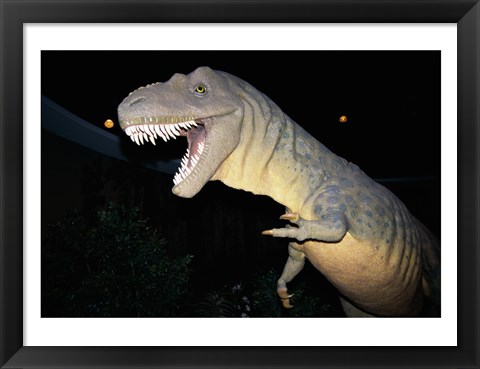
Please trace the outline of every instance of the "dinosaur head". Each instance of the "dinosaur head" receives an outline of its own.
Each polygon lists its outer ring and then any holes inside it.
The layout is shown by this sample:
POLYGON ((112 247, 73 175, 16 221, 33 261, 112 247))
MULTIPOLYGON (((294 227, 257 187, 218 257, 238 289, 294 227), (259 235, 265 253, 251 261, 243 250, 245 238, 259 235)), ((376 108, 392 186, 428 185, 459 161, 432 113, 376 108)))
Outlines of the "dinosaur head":
POLYGON ((221 164, 233 151, 239 143, 243 111, 243 103, 222 74, 207 67, 200 67, 188 75, 176 74, 167 82, 151 84, 133 91, 118 107, 118 114, 120 126, 131 139, 139 145, 148 142, 153 144, 162 139, 166 142, 171 138, 186 137, 188 144, 188 148, 174 177, 173 193, 182 197, 193 197, 212 178, 221 164))

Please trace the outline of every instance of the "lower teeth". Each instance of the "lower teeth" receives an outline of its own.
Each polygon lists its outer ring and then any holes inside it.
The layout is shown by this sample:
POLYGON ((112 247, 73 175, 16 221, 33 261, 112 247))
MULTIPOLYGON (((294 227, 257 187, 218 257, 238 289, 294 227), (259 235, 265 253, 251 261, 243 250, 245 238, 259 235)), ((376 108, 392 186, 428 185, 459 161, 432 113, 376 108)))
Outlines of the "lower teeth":
POLYGON ((173 181, 176 186, 181 182, 188 176, 190 175, 193 170, 197 165, 204 150, 205 146, 204 142, 198 143, 198 149, 196 154, 191 157, 188 148, 186 153, 181 160, 180 167, 174 177, 173 181), (191 167, 188 166, 189 161, 190 156, 190 160, 191 167))

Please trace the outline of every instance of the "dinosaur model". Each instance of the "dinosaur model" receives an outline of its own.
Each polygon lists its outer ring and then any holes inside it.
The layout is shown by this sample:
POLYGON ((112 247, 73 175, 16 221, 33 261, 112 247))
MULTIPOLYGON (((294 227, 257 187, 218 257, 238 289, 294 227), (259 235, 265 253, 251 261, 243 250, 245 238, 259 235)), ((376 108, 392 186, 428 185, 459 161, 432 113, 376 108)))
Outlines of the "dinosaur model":
POLYGON ((194 197, 209 180, 219 180, 231 187, 269 196, 286 207, 286 213, 279 218, 291 222, 286 227, 264 231, 264 235, 289 238, 289 254, 284 270, 278 281, 278 293, 285 307, 291 307, 287 284, 302 270, 306 257, 339 291, 342 306, 347 316, 416 316, 425 314, 426 306, 438 306, 440 299, 440 254, 438 242, 423 225, 410 214, 402 202, 392 193, 370 178, 357 166, 334 154, 290 118, 271 100, 248 83, 230 74, 205 67, 200 67, 188 75, 174 74, 169 81, 140 87, 125 98, 118 108, 120 126, 131 139, 139 145, 182 136, 187 138, 188 148, 174 177, 173 193, 184 198, 194 197))

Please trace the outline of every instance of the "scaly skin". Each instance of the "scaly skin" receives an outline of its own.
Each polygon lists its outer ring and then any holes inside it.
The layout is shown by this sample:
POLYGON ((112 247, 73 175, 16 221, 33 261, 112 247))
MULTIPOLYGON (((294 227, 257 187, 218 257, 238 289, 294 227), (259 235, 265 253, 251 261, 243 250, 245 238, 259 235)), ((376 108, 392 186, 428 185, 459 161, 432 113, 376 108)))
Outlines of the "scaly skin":
POLYGON ((118 107, 120 125, 135 142, 187 135, 190 150, 181 173, 175 176, 173 191, 177 196, 192 197, 210 180, 219 180, 231 187, 269 196, 286 207, 286 213, 280 218, 293 224, 284 228, 268 230, 262 234, 291 239, 288 259, 278 283, 278 293, 285 307, 292 307, 286 285, 303 269, 305 257, 338 289, 347 316, 413 316, 423 314, 425 299, 439 303, 439 248, 433 236, 410 214, 401 201, 385 188, 372 180, 355 165, 335 155, 281 111, 269 98, 244 81, 225 72, 214 71, 207 67, 202 67, 187 75, 176 74, 169 81, 140 88, 129 95, 118 107))

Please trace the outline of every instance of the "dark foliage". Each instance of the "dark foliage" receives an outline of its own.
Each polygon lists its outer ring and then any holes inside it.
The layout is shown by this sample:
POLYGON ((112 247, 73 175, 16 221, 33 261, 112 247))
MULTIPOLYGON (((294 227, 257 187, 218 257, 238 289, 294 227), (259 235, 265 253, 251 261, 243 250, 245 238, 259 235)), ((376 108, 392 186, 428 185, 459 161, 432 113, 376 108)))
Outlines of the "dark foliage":
POLYGON ((196 304, 188 314, 192 316, 207 317, 310 317, 331 316, 333 307, 329 304, 322 302, 320 298, 307 295, 306 286, 302 285, 295 286, 295 294, 292 299, 293 309, 286 309, 282 307, 281 302, 276 292, 276 283, 279 276, 279 272, 272 269, 255 276, 248 282, 239 282, 231 286, 226 286, 222 289, 217 290, 210 292, 196 304))
POLYGON ((275 265, 283 265, 285 255, 281 252, 282 241, 259 237, 259 231, 272 225, 264 219, 270 219, 282 209, 266 206, 272 202, 262 197, 254 197, 242 192, 236 193, 240 200, 231 199, 229 188, 212 183, 205 189, 208 202, 201 207, 197 199, 182 200, 170 194, 170 180, 167 176, 106 158, 98 157, 84 166, 80 177, 82 200, 77 211, 67 211, 67 215, 57 221, 45 226, 42 248, 42 317, 148 317, 152 316, 213 317, 292 317, 335 316, 338 312, 330 302, 337 297, 327 294, 317 271, 312 273, 307 284, 305 278, 309 273, 304 273, 292 283, 294 309, 283 309, 276 293, 276 283, 281 271, 270 269, 275 265), (262 205, 253 214, 250 210, 253 203, 262 205), (317 295, 317 289, 321 289, 321 300, 317 295))
POLYGON ((76 212, 70 212, 62 221, 50 226, 42 246, 42 316, 103 317, 162 316, 176 316, 179 311, 188 291, 190 255, 176 258, 169 257, 165 250, 165 241, 149 226, 147 221, 140 218, 136 208, 130 209, 110 204, 105 208, 96 212, 94 216, 84 216, 76 212))
POLYGON ((306 286, 302 284, 295 287, 293 296, 291 300, 292 308, 288 310, 282 307, 281 303, 276 291, 276 283, 279 276, 278 272, 272 269, 259 276, 254 285, 254 290, 252 294, 253 308, 253 312, 254 316, 265 317, 279 317, 283 316, 300 317, 309 317, 326 316, 331 308, 330 304, 325 304, 321 302, 320 298, 307 295, 306 290, 306 286))

